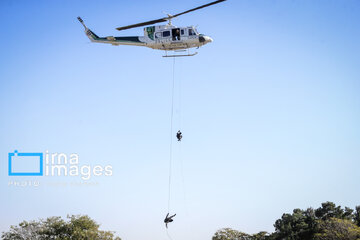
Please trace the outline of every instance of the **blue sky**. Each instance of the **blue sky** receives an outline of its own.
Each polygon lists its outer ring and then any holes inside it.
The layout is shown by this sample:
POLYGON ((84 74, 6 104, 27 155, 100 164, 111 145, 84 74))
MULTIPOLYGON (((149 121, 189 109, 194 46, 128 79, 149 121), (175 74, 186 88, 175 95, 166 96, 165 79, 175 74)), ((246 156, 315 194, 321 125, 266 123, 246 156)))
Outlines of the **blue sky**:
MULTIPOLYGON (((214 42, 202 47, 196 57, 175 59, 175 95, 174 135, 180 126, 184 136, 181 146, 174 142, 173 177, 171 211, 178 214, 168 230, 173 239, 210 239, 216 230, 223 227, 230 227, 246 232, 273 231, 273 224, 282 214, 296 208, 318 207, 323 201, 332 201, 343 206, 353 207, 360 204, 359 158, 360 154, 360 30, 358 26, 360 5, 358 1, 230 1, 187 15, 173 21, 178 26, 198 25, 198 31, 214 38, 214 42)), ((0 45, 0 157, 1 232, 20 221, 71 214, 87 214, 100 223, 103 229, 116 231, 124 239, 168 239, 162 221, 167 211, 167 201, 172 68, 174 60, 162 58, 162 52, 145 48, 125 46, 117 47, 90 43, 76 19, 79 15, 98 36, 121 35, 142 35, 142 29, 133 29, 126 32, 116 32, 115 27, 158 18, 165 12, 176 13, 208 2, 204 0, 192 1, 16 1, 5 0, 0 2, 0 19, 2 23, 0 45), (48 152, 79 153, 80 164, 113 165, 113 176, 91 179, 98 185, 57 187, 52 183, 78 181, 78 178, 60 177, 8 177, 7 172, 7 154, 17 149, 22 152, 48 152), (25 181, 30 179, 41 181, 40 187, 8 187, 9 181, 25 181)))

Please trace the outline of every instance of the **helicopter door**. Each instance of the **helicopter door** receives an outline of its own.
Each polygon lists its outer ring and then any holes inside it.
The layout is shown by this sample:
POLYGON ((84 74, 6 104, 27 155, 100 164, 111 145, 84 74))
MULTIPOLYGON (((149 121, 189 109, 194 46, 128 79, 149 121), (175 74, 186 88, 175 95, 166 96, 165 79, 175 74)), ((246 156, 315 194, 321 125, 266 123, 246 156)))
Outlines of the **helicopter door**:
POLYGON ((172 37, 173 41, 177 41, 180 40, 180 28, 175 28, 173 29, 172 30, 172 37))

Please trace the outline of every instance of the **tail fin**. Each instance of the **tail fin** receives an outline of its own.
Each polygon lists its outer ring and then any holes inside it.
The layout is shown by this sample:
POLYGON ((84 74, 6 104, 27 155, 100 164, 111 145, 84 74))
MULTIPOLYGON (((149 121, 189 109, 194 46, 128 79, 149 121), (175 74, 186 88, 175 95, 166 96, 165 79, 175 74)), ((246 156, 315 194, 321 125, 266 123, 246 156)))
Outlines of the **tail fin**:
POLYGON ((79 22, 83 25, 85 29, 87 28, 82 19, 79 15, 77 18, 79 22))
POLYGON ((84 23, 81 17, 77 17, 78 21, 84 26, 85 30, 85 32, 88 37, 91 41, 96 40, 100 37, 98 36, 88 28, 87 27, 84 23))

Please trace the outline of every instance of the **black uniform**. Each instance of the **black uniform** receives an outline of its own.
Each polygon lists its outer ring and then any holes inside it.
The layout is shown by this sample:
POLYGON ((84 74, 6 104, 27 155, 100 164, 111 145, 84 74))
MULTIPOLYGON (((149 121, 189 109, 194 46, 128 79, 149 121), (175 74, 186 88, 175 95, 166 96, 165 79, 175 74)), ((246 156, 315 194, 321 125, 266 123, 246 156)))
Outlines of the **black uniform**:
POLYGON ((168 223, 173 222, 173 219, 171 219, 177 215, 175 214, 169 217, 169 213, 168 212, 165 219, 164 220, 165 225, 166 223, 166 228, 168 228, 168 223))
POLYGON ((179 142, 180 140, 181 142, 182 136, 182 134, 180 130, 179 130, 176 135, 176 136, 179 142))

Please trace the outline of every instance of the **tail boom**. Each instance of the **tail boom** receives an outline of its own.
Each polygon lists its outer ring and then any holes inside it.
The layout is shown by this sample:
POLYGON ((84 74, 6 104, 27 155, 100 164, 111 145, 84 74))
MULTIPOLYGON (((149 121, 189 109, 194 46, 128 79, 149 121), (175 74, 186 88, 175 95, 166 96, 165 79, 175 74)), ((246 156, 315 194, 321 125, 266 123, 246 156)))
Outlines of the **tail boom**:
POLYGON ((109 36, 107 37, 100 37, 97 35, 86 26, 83 21, 81 17, 77 17, 78 21, 83 25, 85 29, 85 33, 90 40, 91 42, 106 43, 114 45, 126 45, 141 46, 145 46, 147 45, 143 38, 143 37, 134 36, 118 37, 109 36))

